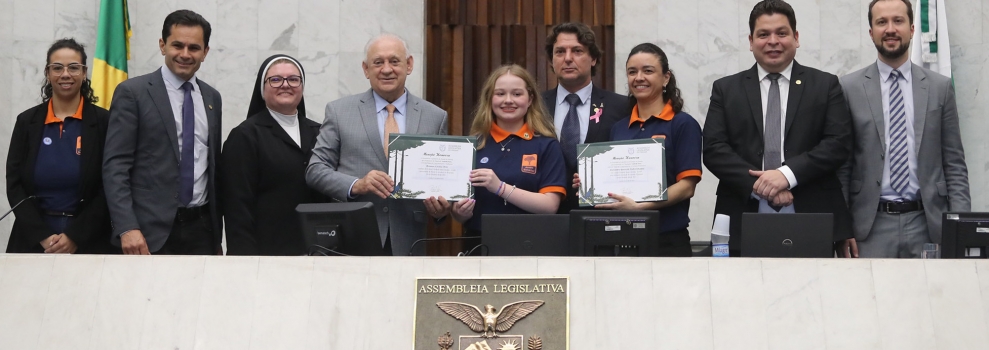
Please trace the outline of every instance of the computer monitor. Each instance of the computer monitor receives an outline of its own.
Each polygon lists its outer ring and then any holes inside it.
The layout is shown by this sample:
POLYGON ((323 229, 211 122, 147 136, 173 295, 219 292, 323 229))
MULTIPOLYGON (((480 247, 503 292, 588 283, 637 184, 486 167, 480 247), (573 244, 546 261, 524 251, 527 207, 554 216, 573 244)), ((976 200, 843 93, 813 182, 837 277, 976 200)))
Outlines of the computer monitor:
POLYGON ((348 255, 371 256, 391 255, 390 252, 385 252, 382 246, 372 202, 348 202, 346 203, 309 203, 299 204, 296 208, 300 218, 306 245, 309 255, 348 255))
POLYGON ((955 259, 960 258, 987 258, 987 249, 989 249, 989 213, 983 212, 945 212, 942 218, 942 239, 941 258, 955 259))
POLYGON ((571 210, 570 215, 570 256, 658 256, 659 211, 628 211, 606 210, 571 210))
POLYGON ((483 218, 481 244, 487 248, 487 255, 492 256, 567 256, 569 252, 569 216, 564 214, 485 214, 483 218))

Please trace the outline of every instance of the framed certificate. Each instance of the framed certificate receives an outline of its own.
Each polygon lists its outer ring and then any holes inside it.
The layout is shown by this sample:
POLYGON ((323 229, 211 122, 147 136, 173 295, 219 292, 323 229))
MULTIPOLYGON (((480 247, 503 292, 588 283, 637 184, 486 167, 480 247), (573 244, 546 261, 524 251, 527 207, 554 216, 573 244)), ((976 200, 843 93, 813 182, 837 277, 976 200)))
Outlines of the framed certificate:
POLYGON ((585 144, 577 145, 578 157, 578 171, 581 181, 578 193, 579 206, 590 206, 615 202, 607 193, 614 193, 629 197, 637 202, 662 201, 667 199, 667 189, 664 138, 643 139, 585 144))
POLYGON ((393 198, 406 199, 424 199, 434 196, 454 201, 473 197, 473 189, 469 180, 470 172, 474 166, 477 138, 472 136, 452 136, 393 134, 389 136, 388 159, 389 174, 395 183, 393 198))

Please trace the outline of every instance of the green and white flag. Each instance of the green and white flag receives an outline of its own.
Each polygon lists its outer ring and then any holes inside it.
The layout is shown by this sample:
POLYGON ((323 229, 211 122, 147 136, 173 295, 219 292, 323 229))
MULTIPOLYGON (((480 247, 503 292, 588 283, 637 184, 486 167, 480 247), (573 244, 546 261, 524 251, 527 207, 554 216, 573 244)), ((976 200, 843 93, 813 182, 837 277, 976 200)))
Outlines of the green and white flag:
POLYGON ((914 4, 915 22, 915 28, 911 50, 911 61, 916 64, 948 77, 952 77, 951 68, 950 46, 948 34, 948 30, 944 0, 919 0, 914 4))

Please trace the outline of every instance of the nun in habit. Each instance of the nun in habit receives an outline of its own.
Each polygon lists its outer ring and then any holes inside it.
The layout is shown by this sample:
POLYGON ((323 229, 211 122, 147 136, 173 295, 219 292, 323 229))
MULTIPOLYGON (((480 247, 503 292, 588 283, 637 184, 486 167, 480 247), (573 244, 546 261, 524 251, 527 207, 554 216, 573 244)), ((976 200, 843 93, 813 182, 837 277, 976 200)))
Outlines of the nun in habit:
POLYGON ((305 73, 300 63, 292 57, 280 54, 269 57, 260 65, 246 120, 231 131, 224 144, 220 164, 220 192, 226 226, 227 255, 305 255, 307 251, 298 217, 295 211, 297 204, 327 202, 329 199, 306 186, 305 173, 321 124, 307 118, 303 95, 305 84, 305 73))

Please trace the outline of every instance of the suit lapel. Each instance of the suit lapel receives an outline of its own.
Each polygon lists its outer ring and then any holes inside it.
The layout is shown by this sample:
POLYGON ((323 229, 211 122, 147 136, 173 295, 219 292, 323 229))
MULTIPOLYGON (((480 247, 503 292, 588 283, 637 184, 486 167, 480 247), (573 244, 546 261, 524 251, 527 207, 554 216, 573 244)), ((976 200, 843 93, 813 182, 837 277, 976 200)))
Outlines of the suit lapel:
MULTIPOLYGON (((588 138, 592 135, 595 135, 603 133, 610 136, 610 125, 609 130, 603 131, 604 125, 600 123, 600 116, 596 119, 592 119, 588 121, 588 131, 583 141, 586 143, 588 138)), ((589 107, 589 116, 594 116, 595 112, 594 106, 597 106, 603 109, 605 107, 602 106, 604 95, 597 87, 592 85, 591 104, 589 107)))
MULTIPOLYGON (((763 131, 763 117, 761 101, 761 89, 759 85, 759 79, 756 67, 754 64, 753 67, 746 73, 742 82, 750 106, 751 116, 759 131, 763 131)), ((760 144, 764 143, 764 132, 758 135, 760 144)))
POLYGON ((379 160, 381 165, 387 168, 387 160, 384 155, 383 140, 378 130, 377 117, 377 113, 374 98, 372 94, 372 90, 369 89, 361 100, 361 104, 359 107, 360 116, 373 151, 379 160))
POLYGON ((863 83, 863 87, 877 132, 879 136, 880 144, 883 149, 885 155, 887 145, 886 141, 885 120, 883 109, 881 83, 882 78, 879 73, 877 64, 872 64, 865 74, 865 80, 863 83))
POLYGON ((793 65, 792 73, 790 77, 788 97, 784 132, 783 137, 785 141, 796 117, 797 110, 799 109, 801 99, 804 89, 802 84, 796 82, 800 82, 805 69, 795 61, 794 60, 793 65))
MULTIPOLYGON (((548 113, 548 116, 552 119, 555 114, 556 103, 557 93, 557 88, 553 88, 545 92, 543 96, 543 101, 548 113)), ((592 101, 594 94, 592 91, 592 101)))
POLYGON ((913 84, 912 85, 914 102, 914 116, 913 124, 915 136, 915 152, 919 152, 922 142, 926 120, 927 103, 929 91, 925 73, 920 69, 911 64, 913 84))
POLYGON ((29 180, 23 182, 25 187, 32 192, 34 191, 34 181, 36 161, 39 150, 44 128, 44 124, 47 114, 47 104, 42 104, 36 111, 35 115, 31 119, 28 129, 28 156, 24 164, 27 176, 24 178, 29 180))
POLYGON ((166 86, 160 71, 156 73, 152 74, 149 83, 148 90, 149 96, 156 107, 160 118, 165 128, 166 134, 172 146, 174 155, 176 159, 180 159, 180 155, 177 137, 177 131, 173 113, 168 95, 166 86))
POLYGON ((89 193, 86 187, 95 182, 90 178, 91 174, 100 174, 102 166, 102 154, 98 151, 102 148, 99 143, 104 140, 99 137, 99 122, 93 112, 94 105, 86 103, 83 110, 83 128, 81 132, 81 162, 80 166, 81 178, 80 186, 82 193, 89 193), (97 169, 90 169, 93 167, 97 167, 97 169))
POLYGON ((219 150, 219 144, 220 140, 214 140, 213 135, 220 135, 218 128, 218 119, 214 110, 214 90, 207 84, 197 78, 197 80, 203 100, 204 107, 207 117, 209 133, 208 141, 210 149, 219 150))
POLYGON ((421 111, 419 105, 419 99, 414 96, 410 93, 406 92, 407 96, 406 113, 406 134, 419 134, 419 129, 421 117, 421 111))

